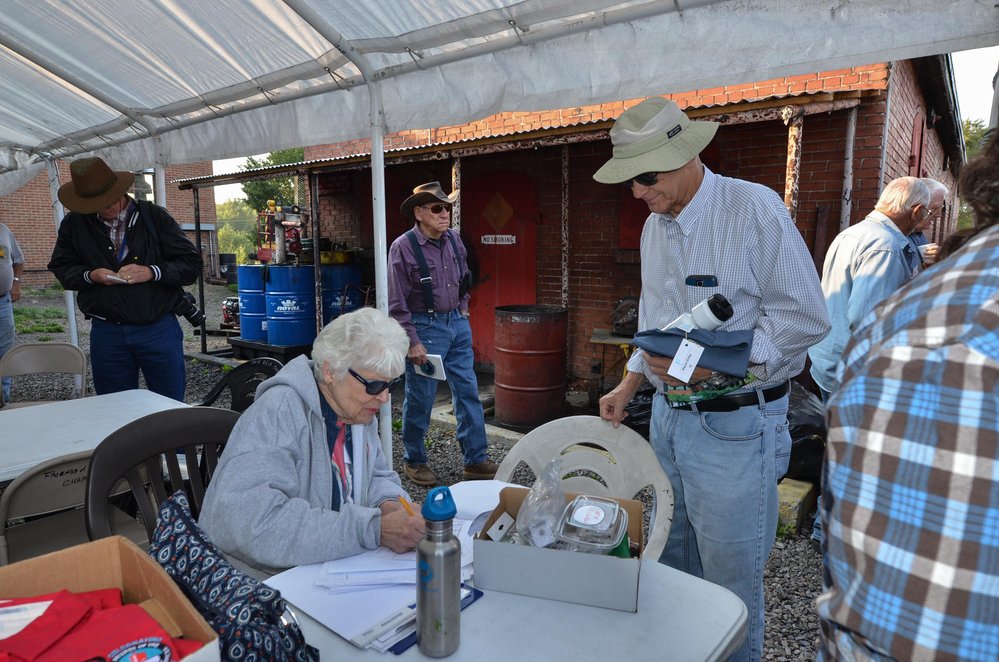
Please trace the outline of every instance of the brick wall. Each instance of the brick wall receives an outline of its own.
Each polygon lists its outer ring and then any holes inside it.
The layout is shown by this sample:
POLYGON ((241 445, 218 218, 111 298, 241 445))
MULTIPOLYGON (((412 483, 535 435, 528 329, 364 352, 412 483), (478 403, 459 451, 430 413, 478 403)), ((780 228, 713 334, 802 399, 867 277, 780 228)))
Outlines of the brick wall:
MULTIPOLYGON (((44 287, 56 283, 55 277, 46 269, 55 243, 56 229, 47 174, 44 172, 13 193, 0 197, 0 220, 11 228, 25 256, 24 285, 30 287, 44 287)), ((212 167, 210 161, 196 164, 173 166, 166 168, 166 182, 167 208, 179 223, 194 223, 193 191, 180 191, 171 181, 183 178, 211 175, 212 167)), ((200 190, 200 220, 203 225, 214 224, 216 220, 214 189, 200 190)), ((217 257, 209 252, 213 249, 217 254, 217 242, 206 232, 202 232, 202 255, 206 265, 206 273, 215 274, 211 267, 217 261, 217 257)), ((68 182, 70 178, 68 163, 59 161, 59 182, 68 182)), ((188 231, 188 237, 195 242, 194 232, 188 231)))

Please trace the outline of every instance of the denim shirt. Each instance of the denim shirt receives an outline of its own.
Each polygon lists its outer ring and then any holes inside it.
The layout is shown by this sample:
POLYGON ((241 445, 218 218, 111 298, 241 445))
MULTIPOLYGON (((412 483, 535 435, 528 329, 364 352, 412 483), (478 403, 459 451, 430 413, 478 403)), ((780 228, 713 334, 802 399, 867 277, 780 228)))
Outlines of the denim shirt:
POLYGON ((808 351, 812 363, 811 374, 819 388, 831 393, 837 387, 836 369, 848 342, 863 318, 881 302, 914 276, 914 265, 919 262, 912 244, 887 216, 877 211, 872 211, 863 221, 846 229, 835 238, 825 259, 821 282, 832 327, 831 332, 808 351))

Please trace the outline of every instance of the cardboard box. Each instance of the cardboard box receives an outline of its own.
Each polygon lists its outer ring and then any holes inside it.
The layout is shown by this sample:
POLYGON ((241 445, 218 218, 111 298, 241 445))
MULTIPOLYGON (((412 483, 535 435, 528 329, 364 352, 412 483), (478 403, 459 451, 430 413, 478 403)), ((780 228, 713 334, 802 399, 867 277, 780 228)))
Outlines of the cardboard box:
POLYGON ((120 588, 125 603, 142 605, 172 637, 181 636, 203 642, 205 646, 184 660, 195 662, 220 661, 220 652, 216 634, 188 600, 170 577, 156 562, 129 540, 120 536, 114 536, 0 567, 0 598, 29 597, 65 589, 74 592, 111 588, 120 588))
MULTIPOLYGON (((637 612, 641 558, 625 559, 611 556, 542 548, 492 541, 486 532, 504 511, 516 517, 529 489, 508 487, 501 491, 499 504, 473 542, 474 580, 475 587, 633 612, 637 612)), ((644 548, 642 525, 642 502, 615 498, 628 513, 628 535, 631 541, 639 543, 639 549, 644 548)), ((567 494, 567 503, 577 495, 567 494)))

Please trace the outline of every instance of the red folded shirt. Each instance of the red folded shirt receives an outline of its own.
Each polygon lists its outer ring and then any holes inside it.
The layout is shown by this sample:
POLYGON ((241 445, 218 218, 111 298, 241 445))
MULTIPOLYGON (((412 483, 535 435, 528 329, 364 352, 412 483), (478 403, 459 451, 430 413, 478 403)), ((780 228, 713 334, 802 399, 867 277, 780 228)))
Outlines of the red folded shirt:
POLYGON ((0 599, 0 617, 12 610, 27 609, 32 603, 51 602, 43 612, 17 633, 0 640, 0 662, 88 660, 106 660, 110 662, 166 662, 180 659, 201 648, 201 642, 170 637, 144 609, 137 605, 122 605, 120 593, 116 588, 75 594, 65 591, 47 595, 9 600, 0 599))

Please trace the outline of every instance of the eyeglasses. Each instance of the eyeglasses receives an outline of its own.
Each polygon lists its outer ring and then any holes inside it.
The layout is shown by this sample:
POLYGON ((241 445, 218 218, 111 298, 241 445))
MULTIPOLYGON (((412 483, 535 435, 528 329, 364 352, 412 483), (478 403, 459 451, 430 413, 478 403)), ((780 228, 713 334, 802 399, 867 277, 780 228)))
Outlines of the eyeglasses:
POLYGON ((451 205, 448 205, 440 203, 436 203, 428 205, 421 205, 422 208, 428 209, 431 213, 436 214, 440 214, 443 210, 451 211, 451 205))
POLYGON ((658 173, 654 172, 646 172, 638 175, 623 182, 622 185, 628 188, 632 187, 633 183, 637 183, 643 186, 650 187, 657 183, 658 179, 658 173))
POLYGON ((363 384, 365 388, 365 392, 369 395, 376 396, 387 390, 392 388, 402 381, 402 376, 388 381, 376 380, 368 380, 356 372, 352 369, 348 369, 349 374, 363 384))

